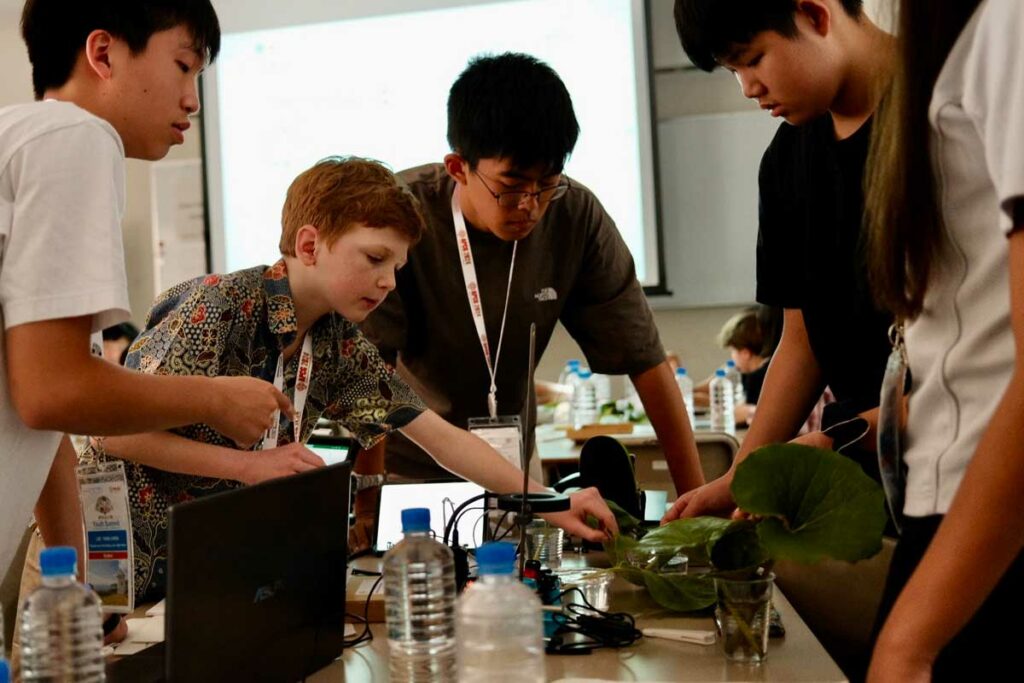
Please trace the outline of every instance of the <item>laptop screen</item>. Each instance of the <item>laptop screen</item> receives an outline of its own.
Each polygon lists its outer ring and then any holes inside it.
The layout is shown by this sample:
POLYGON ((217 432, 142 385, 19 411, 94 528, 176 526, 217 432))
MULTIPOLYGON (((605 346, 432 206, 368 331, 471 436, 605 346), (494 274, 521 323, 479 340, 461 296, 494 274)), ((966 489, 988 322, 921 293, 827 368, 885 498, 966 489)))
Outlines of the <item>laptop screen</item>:
MULTIPOLYGON (((402 540, 401 512, 405 509, 422 507, 431 510, 431 527, 438 539, 443 537, 445 527, 455 509, 469 498, 484 493, 484 488, 471 482, 429 482, 425 483, 401 483, 385 484, 380 491, 375 550, 382 553, 402 540)), ((472 508, 482 508, 485 501, 481 500, 461 516, 458 526, 460 544, 476 547, 483 543, 484 515, 482 510, 472 508)))

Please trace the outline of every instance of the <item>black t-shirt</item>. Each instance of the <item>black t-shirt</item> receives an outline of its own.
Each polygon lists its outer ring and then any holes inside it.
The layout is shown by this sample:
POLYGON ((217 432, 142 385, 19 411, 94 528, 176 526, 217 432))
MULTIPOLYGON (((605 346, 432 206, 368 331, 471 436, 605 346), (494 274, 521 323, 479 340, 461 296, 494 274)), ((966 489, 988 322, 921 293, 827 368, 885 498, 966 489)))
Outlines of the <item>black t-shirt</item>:
POLYGON ((848 139, 836 140, 830 114, 798 128, 783 123, 763 157, 760 170, 760 216, 757 252, 757 300, 762 304, 801 309, 812 349, 826 382, 840 404, 832 411, 839 418, 877 406, 881 384, 889 349, 887 334, 892 318, 874 306, 869 289, 861 240, 863 216, 863 177, 870 136, 870 120, 848 139))
POLYGON ((766 359, 760 367, 748 373, 741 373, 741 379, 747 403, 756 405, 758 401, 769 364, 770 359, 766 359))

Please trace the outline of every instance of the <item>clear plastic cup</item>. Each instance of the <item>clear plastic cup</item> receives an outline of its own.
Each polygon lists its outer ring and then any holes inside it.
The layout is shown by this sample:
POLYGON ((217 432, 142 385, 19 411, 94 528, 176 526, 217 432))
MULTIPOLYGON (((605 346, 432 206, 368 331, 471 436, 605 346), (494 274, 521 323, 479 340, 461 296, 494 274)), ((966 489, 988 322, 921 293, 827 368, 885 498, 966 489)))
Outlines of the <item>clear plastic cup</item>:
POLYGON ((526 555, 528 560, 539 560, 542 565, 555 570, 561 565, 564 534, 562 528, 554 527, 542 520, 531 522, 526 531, 526 555))

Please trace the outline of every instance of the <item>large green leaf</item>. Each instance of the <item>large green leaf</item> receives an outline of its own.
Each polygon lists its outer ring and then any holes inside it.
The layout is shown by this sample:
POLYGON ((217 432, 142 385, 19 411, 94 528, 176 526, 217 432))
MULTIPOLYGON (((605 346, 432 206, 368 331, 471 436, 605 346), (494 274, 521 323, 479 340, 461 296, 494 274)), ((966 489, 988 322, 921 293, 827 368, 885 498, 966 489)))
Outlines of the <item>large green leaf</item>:
POLYGON ((640 540, 641 545, 657 547, 675 547, 684 549, 693 564, 706 564, 709 558, 710 549, 716 541, 731 525, 730 520, 713 517, 699 517, 697 518, 679 519, 651 530, 640 540))
POLYGON ((633 516, 612 500, 604 500, 615 517, 621 533, 625 533, 635 537, 643 534, 642 522, 633 516))
POLYGON ((735 501, 741 509, 763 518, 757 526, 758 537, 770 556, 776 560, 785 559, 808 563, 827 557, 851 562, 872 557, 881 549, 881 538, 887 519, 882 489, 852 460, 832 451, 793 444, 765 446, 754 452, 737 467, 731 489, 735 501))
POLYGON ((732 523, 723 533, 718 536, 710 550, 710 559, 716 570, 731 572, 742 570, 750 570, 769 561, 770 557, 765 547, 760 543, 757 529, 759 523, 748 520, 740 520, 732 523))
POLYGON ((652 598, 661 606, 674 611, 689 612, 700 610, 714 604, 716 597, 713 579, 708 575, 672 574, 660 574, 623 565, 613 567, 611 571, 636 585, 645 586, 652 598))
POLYGON ((620 534, 603 543, 603 547, 613 565, 624 563, 626 558, 626 552, 631 548, 637 545, 638 541, 632 537, 621 532, 620 534))
POLYGON ((647 589, 652 597, 659 605, 675 611, 688 612, 703 609, 715 603, 716 599, 714 580, 706 575, 670 574, 665 575, 646 571, 643 573, 647 589))

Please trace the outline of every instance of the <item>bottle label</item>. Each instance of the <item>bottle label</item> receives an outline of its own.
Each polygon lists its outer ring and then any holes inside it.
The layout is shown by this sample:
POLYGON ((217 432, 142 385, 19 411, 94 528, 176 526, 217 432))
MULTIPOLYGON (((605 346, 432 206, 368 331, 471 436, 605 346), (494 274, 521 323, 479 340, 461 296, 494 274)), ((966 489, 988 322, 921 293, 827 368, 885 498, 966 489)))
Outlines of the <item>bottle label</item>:
POLYGON ((86 536, 86 580, 100 597, 105 613, 131 613, 134 609, 134 585, 133 576, 134 558, 127 483, 123 461, 108 461, 79 465, 77 472, 86 536))

